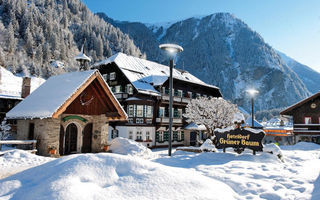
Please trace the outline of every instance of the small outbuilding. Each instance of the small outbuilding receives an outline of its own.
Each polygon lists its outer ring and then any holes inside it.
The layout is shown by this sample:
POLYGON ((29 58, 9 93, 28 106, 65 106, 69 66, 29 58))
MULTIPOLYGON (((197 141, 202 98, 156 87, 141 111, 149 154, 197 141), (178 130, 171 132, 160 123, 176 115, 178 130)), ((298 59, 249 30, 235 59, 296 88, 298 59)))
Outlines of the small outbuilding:
POLYGON ((51 77, 36 90, 14 108, 7 114, 7 118, 12 119, 17 119, 17 139, 23 140, 30 139, 37 139, 37 144, 38 154, 47 156, 53 153, 57 155, 65 155, 73 153, 78 153, 99 152, 103 150, 104 146, 108 144, 108 125, 110 121, 123 121, 127 120, 127 115, 117 100, 104 80, 98 70, 89 70, 91 71, 73 72, 51 77))

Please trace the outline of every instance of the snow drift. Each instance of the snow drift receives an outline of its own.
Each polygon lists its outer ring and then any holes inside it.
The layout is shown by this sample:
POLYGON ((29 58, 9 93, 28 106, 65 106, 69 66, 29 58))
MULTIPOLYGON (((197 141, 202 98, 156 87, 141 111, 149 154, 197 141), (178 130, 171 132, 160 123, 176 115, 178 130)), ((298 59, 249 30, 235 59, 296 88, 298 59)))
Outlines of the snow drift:
POLYGON ((152 157, 152 151, 143 145, 139 143, 129 139, 121 137, 114 138, 111 142, 110 150, 114 153, 125 155, 137 156, 145 158, 149 158, 152 157))
POLYGON ((231 188, 224 183, 207 177, 196 171, 166 166, 136 157, 105 153, 99 154, 84 154, 67 156, 30 169, 2 180, 0 180, 0 199, 61 199, 74 200, 85 199, 240 199, 231 188))

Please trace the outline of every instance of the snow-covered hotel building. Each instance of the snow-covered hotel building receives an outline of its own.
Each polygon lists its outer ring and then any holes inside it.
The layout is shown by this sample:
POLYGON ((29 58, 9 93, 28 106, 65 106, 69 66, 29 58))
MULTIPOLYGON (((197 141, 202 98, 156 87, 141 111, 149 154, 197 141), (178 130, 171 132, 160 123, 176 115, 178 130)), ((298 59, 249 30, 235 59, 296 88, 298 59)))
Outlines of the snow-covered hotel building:
MULTIPOLYGON (((158 63, 120 53, 118 53, 107 59, 96 64, 92 67, 98 69, 112 90, 114 94, 127 113, 128 117, 128 122, 114 122, 109 124, 109 141, 114 138, 119 136, 135 140, 142 143, 146 146, 151 147, 168 146, 169 106, 169 67, 158 63)), ((172 144, 177 146, 180 145, 191 145, 195 144, 196 136, 194 132, 186 131, 185 128, 188 125, 183 118, 183 114, 187 105, 191 98, 202 96, 220 97, 221 95, 219 88, 205 83, 186 71, 175 69, 173 71, 174 88, 173 107, 173 129, 172 144)))

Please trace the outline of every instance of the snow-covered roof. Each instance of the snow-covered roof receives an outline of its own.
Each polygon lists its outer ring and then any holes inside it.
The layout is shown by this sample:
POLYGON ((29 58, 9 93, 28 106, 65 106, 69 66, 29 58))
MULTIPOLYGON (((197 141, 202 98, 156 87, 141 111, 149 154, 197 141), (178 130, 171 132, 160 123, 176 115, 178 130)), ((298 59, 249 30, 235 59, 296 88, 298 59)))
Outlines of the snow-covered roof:
MULTIPOLYGON (((111 63, 115 63, 129 80, 138 91, 138 92, 157 96, 161 94, 153 87, 161 85, 167 80, 170 74, 168 66, 164 65, 158 63, 135 57, 124 54, 119 52, 105 60, 97 63, 92 66, 97 69, 99 66, 104 65, 111 63)), ((176 69, 173 69, 173 78, 192 83, 212 88, 219 89, 215 86, 207 84, 202 81, 188 72, 176 69)))
POLYGON ((191 123, 187 125, 184 129, 187 130, 197 130, 202 131, 203 130, 207 130, 205 126, 201 124, 202 125, 197 125, 196 123, 192 122, 191 123))
MULTIPOLYGON (((23 77, 16 76, 12 73, 6 69, 2 67, 0 67, 0 98, 17 99, 22 99, 21 97, 22 87, 23 77)), ((36 77, 31 77, 31 86, 30 93, 31 93, 43 83, 45 82, 45 79, 36 77)))
POLYGON ((75 60, 86 60, 90 62, 91 62, 91 58, 84 54, 85 53, 82 53, 78 54, 75 58, 75 60))
POLYGON ((20 103, 7 113, 7 118, 17 118, 21 119, 26 118, 50 118, 73 94, 98 70, 88 70, 90 71, 76 72, 68 73, 56 76, 51 77, 43 84, 20 103))

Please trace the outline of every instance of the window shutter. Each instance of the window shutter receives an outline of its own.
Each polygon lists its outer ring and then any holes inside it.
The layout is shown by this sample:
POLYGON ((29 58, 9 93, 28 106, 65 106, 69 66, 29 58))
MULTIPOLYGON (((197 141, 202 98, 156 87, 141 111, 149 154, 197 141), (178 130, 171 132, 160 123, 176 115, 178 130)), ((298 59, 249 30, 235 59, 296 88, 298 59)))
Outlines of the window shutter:
POLYGON ((159 132, 157 130, 156 135, 156 142, 159 142, 159 132))
POLYGON ((181 131, 181 140, 184 141, 184 131, 181 131))
POLYGON ((164 141, 168 141, 169 139, 169 134, 166 130, 164 133, 164 141))

